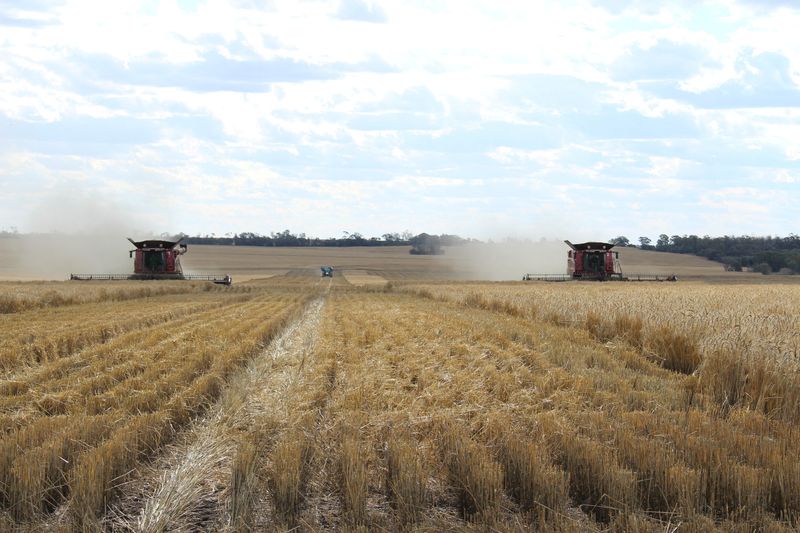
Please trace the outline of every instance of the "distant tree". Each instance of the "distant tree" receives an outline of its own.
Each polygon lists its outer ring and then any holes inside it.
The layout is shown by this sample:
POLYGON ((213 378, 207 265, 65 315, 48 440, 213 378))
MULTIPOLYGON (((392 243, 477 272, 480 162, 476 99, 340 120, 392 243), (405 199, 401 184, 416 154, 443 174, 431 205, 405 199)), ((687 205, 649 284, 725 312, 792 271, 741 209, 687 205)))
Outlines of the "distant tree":
POLYGON ((670 239, 668 235, 664 234, 660 234, 658 239, 656 243, 656 249, 659 250, 665 250, 669 247, 670 243, 670 239))
POLYGON ((630 246, 630 241, 627 237, 623 236, 619 236, 607 241, 610 243, 620 247, 625 247, 630 246))
POLYGON ((638 239, 640 243, 640 248, 645 250, 655 248, 651 245, 651 241, 652 242, 650 238, 645 236, 642 236, 638 239))
MULTIPOLYGON (((181 232, 176 239, 183 235, 187 244, 235 245, 258 246, 272 246, 276 247, 295 246, 347 247, 358 246, 398 246, 411 244, 410 239, 415 239, 416 246, 415 253, 431 253, 438 254, 443 253, 443 247, 462 244, 473 241, 454 235, 435 235, 421 234, 415 237, 408 232, 384 234, 382 239, 377 237, 366 237, 358 232, 343 232, 343 236, 327 238, 309 237, 305 233, 293 234, 289 229, 278 232, 273 232, 268 235, 263 235, 251 232, 227 233, 223 236, 217 236, 210 234, 190 236, 181 232)), ((10 234, 4 231, 0 231, 0 235, 5 236, 10 234)))
POLYGON ((794 274, 800 274, 800 254, 796 254, 791 257, 787 262, 787 267, 791 269, 794 274))
POLYGON ((423 233, 409 239, 412 247, 409 253, 416 255, 439 255, 444 253, 439 237, 431 234, 423 233))
POLYGON ((765 275, 770 274, 772 273, 772 269, 768 263, 764 262, 754 265, 753 270, 755 272, 759 272, 765 275))
POLYGON ((737 257, 726 256, 719 259, 725 265, 725 269, 730 271, 742 272, 742 263, 741 258, 737 257))

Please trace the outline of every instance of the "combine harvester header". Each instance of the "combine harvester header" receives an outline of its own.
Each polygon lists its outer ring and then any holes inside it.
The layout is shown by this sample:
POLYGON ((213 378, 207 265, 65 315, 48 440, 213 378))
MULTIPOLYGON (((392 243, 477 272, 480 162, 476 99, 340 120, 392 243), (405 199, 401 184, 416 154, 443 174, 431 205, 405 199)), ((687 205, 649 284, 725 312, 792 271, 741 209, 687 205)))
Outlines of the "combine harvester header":
POLYGON ((623 275, 619 258, 619 252, 613 250, 614 244, 599 242, 589 242, 574 244, 567 240, 563 241, 571 248, 567 253, 567 273, 563 275, 547 275, 525 274, 522 279, 526 281, 559 281, 582 280, 605 281, 677 281, 675 274, 669 275, 639 274, 623 275))
POLYGON ((99 280, 185 280, 208 281, 218 284, 231 285, 233 279, 228 275, 205 275, 183 274, 179 257, 188 251, 188 245, 182 243, 183 238, 177 241, 157 240, 134 241, 128 237, 128 239, 136 248, 129 251, 129 256, 134 258, 134 274, 71 274, 69 279, 78 281, 99 280))

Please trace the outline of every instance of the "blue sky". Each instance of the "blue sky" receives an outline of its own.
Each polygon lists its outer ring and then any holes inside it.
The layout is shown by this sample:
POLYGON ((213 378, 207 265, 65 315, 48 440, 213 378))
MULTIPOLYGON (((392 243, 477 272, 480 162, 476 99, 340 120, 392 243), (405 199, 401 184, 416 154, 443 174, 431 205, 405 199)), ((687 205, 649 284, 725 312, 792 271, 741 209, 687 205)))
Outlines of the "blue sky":
POLYGON ((800 11, 796 2, 743 0, 649 2, 644 0, 515 1, 294 1, 0 2, 0 229, 73 232, 103 230, 205 233, 292 231, 325 237, 354 231, 370 236, 392 231, 452 233, 481 238, 526 237, 585 239, 667 234, 785 234, 800 233, 800 11))

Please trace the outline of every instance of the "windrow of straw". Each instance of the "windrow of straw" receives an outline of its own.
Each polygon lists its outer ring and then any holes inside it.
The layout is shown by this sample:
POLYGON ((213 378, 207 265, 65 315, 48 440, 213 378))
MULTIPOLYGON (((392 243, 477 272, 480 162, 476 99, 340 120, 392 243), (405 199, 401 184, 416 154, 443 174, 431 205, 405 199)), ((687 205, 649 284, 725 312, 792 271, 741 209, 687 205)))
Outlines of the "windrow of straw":
MULTIPOLYGON (((263 528, 263 516, 270 514, 260 506, 266 502, 266 486, 273 486, 273 481, 288 481, 280 473, 286 473, 286 447, 279 444, 284 441, 294 451, 296 441, 282 439, 281 435, 287 420, 282 415, 295 397, 290 391, 301 386, 307 343, 322 302, 318 299, 307 307, 300 318, 292 320, 268 346, 230 376, 220 397, 204 417, 197 420, 181 436, 181 444, 173 448, 167 456, 160 458, 154 472, 144 475, 149 479, 158 478, 155 489, 144 492, 134 490, 124 491, 120 499, 127 514, 137 514, 135 521, 117 515, 113 522, 115 527, 147 531, 182 529, 217 529, 226 527, 242 531, 263 528), (272 452, 277 441, 277 452, 272 452)), ((297 462, 296 472, 300 473, 300 491, 307 471, 304 458, 297 462)), ((298 434, 296 430, 289 432, 290 436, 298 434)))

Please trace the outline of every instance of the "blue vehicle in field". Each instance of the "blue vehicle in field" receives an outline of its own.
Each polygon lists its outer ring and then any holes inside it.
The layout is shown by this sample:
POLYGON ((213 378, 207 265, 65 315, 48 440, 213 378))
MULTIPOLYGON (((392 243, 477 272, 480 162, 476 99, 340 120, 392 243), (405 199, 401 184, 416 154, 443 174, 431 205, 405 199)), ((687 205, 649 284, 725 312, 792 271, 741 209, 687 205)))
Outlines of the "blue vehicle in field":
POLYGON ((321 276, 324 277, 333 277, 333 267, 329 266, 322 266, 321 269, 321 276))

